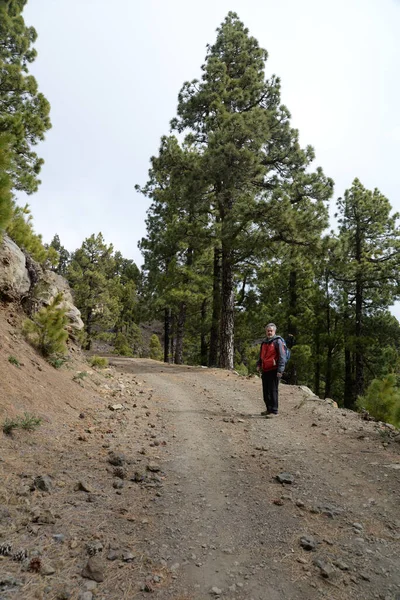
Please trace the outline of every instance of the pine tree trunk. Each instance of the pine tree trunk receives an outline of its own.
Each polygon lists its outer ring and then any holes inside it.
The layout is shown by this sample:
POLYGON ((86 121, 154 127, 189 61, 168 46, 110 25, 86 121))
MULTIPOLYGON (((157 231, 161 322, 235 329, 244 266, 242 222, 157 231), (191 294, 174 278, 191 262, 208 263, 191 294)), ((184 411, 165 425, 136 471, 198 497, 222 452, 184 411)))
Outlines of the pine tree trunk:
POLYGON ((364 370, 362 350, 361 346, 362 326, 362 307, 363 303, 362 292, 362 285, 357 282, 356 289, 356 296, 355 300, 356 308, 356 323, 355 327, 356 341, 355 366, 355 386, 353 404, 354 404, 358 396, 363 394, 364 390, 364 370))
POLYGON ((170 310, 169 308, 165 308, 164 315, 164 362, 167 363, 169 362, 169 353, 170 331, 170 310))
POLYGON ((324 396, 325 398, 329 398, 331 397, 332 375, 332 364, 333 352, 333 348, 329 347, 328 348, 326 360, 326 368, 325 391, 324 396))
POLYGON ((92 309, 88 308, 87 312, 86 323, 86 330, 87 338, 86 340, 85 349, 89 351, 91 349, 92 343, 92 309))
POLYGON ((352 370, 351 365, 351 353, 349 349, 345 347, 345 372, 344 395, 344 407, 352 409, 354 405, 353 384, 352 370))
POLYGON ((210 344, 208 366, 211 367, 215 367, 218 365, 219 343, 219 334, 221 311, 221 249, 216 247, 214 250, 213 277, 213 296, 212 317, 212 321, 210 335, 210 344))
POLYGON ((175 347, 175 364, 183 364, 183 349, 184 331, 186 319, 186 311, 187 307, 186 302, 182 301, 179 307, 179 312, 177 322, 176 340, 175 347))
POLYGON ((171 310, 170 317, 170 329, 169 334, 170 342, 169 359, 169 363, 174 362, 175 348, 175 320, 176 322, 175 316, 171 310))
POLYGON ((222 246, 222 289, 220 343, 220 356, 219 367, 226 369, 233 369, 234 363, 234 296, 233 273, 233 259, 231 249, 222 246))
MULTIPOLYGON (((297 292, 297 273, 295 270, 291 270, 289 277, 289 312, 288 329, 288 333, 293 335, 296 341, 297 333, 296 317, 297 315, 297 303, 298 299, 297 292)), ((296 367, 293 361, 289 361, 288 366, 287 378, 286 379, 288 383, 293 385, 297 385, 298 380, 296 367)))
POLYGON ((205 298, 202 303, 201 308, 201 336, 200 345, 201 365, 206 366, 207 364, 207 353, 208 347, 207 349, 206 334, 206 317, 207 299, 205 298))
MULTIPOLYGON (((320 377, 321 373, 320 354, 320 334, 317 329, 315 339, 315 351, 316 355, 315 364, 314 384, 315 392, 316 396, 320 397, 320 377)), ((318 327, 318 322, 316 326, 318 327)))

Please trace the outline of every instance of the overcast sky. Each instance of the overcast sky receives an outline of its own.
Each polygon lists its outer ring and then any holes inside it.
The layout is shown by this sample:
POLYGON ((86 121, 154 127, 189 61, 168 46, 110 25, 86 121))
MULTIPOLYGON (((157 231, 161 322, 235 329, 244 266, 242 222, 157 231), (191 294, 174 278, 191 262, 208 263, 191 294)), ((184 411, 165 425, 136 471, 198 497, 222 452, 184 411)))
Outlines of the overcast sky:
POLYGON ((39 192, 28 199, 32 209, 36 231, 49 243, 56 232, 62 244, 72 251, 80 246, 84 238, 101 231, 107 242, 140 265, 142 260, 136 243, 145 235, 145 217, 148 201, 134 191, 134 184, 145 184, 151 156, 157 153, 161 135, 169 133, 169 120, 176 115, 177 96, 183 82, 200 76, 207 45, 215 40, 215 30, 230 10, 235 11, 269 54, 266 75, 277 74, 282 80, 282 102, 291 110, 293 126, 299 129, 301 143, 314 145, 316 161, 336 183, 332 205, 357 176, 367 188, 378 187, 389 199, 394 209, 400 211, 399 158, 400 136, 400 0, 204 0, 200 3, 186 0, 48 0, 29 0, 24 15, 26 23, 36 28, 38 57, 31 69, 51 106, 52 129, 37 151, 45 160, 39 192))

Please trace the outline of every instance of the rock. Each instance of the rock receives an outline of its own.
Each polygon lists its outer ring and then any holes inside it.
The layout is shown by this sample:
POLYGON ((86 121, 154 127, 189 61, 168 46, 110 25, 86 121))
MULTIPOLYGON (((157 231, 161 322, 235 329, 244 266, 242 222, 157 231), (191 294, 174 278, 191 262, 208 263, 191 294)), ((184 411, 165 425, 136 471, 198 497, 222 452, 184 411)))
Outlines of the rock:
POLYGON ((149 463, 147 466, 147 470, 151 472, 157 472, 161 471, 161 467, 156 463, 149 463))
POLYGON ((39 475, 34 480, 34 486, 39 490, 47 492, 51 492, 52 488, 52 482, 50 478, 51 477, 39 475))
POLYGON ((212 587, 210 591, 210 594, 216 596, 218 596, 222 594, 222 590, 220 588, 216 587, 212 587))
POLYGON ((311 389, 306 386, 299 386, 299 389, 304 392, 307 396, 316 397, 314 393, 313 393, 311 389))
POLYGON ((116 489, 122 489, 124 487, 124 483, 122 479, 115 479, 113 482, 113 488, 116 489))
POLYGON ((288 473, 280 473, 280 474, 276 476, 276 478, 280 483, 285 484, 292 484, 294 481, 294 476, 288 473))
POLYGON ((96 582, 91 580, 86 582, 85 581, 84 587, 86 591, 92 591, 96 590, 98 586, 96 582))
POLYGON ((308 551, 312 551, 316 549, 317 545, 317 543, 315 540, 312 536, 302 536, 300 539, 300 546, 304 549, 308 551))
POLYGON ((128 550, 127 550, 122 553, 122 560, 125 562, 131 562, 136 558, 134 554, 128 550))
POLYGON ((132 476, 131 481, 140 482, 142 482, 146 480, 146 473, 142 470, 136 470, 133 477, 132 476))
POLYGON ((40 508, 36 508, 32 510, 32 522, 40 524, 55 524, 56 522, 56 518, 52 511, 47 509, 43 510, 40 509, 40 508))
POLYGON ((101 582, 104 581, 104 566, 102 560, 96 556, 89 558, 87 563, 82 572, 82 577, 90 579, 97 582, 101 582))
POLYGON ((103 546, 101 542, 99 541, 91 541, 86 544, 86 549, 87 553, 91 556, 94 556, 98 554, 103 551, 103 546))
POLYGON ((112 561, 114 561, 119 559, 121 554, 119 550, 111 549, 110 549, 107 555, 107 560, 112 561))
POLYGON ((111 404, 107 407, 112 411, 114 411, 123 410, 124 408, 122 404, 115 404, 113 405, 111 404))
POLYGON ((347 564, 340 560, 337 560, 332 563, 336 566, 336 567, 343 571, 347 571, 349 570, 349 566, 347 564))
POLYGON ((60 291, 63 295, 63 300, 59 306, 66 309, 66 315, 69 322, 67 327, 72 332, 80 331, 84 328, 84 324, 81 318, 81 313, 74 304, 71 291, 67 280, 52 271, 44 270, 38 268, 38 280, 31 291, 32 303, 36 308, 49 305, 60 291))
POLYGON ((27 296, 31 286, 31 282, 26 265, 26 260, 25 256, 18 246, 5 234, 3 240, 0 246, 0 293, 3 298, 8 301, 18 301, 27 296))
POLYGON ((40 572, 41 575, 46 576, 53 575, 55 572, 55 570, 50 563, 45 563, 41 565, 40 572))
POLYGON ((112 450, 109 454, 108 461, 111 465, 116 466, 121 466, 125 463, 126 459, 124 455, 121 453, 116 453, 112 450))
POLYGON ((315 559, 314 563, 320 570, 322 577, 327 578, 332 578, 336 571, 335 570, 329 563, 324 561, 320 559, 315 559))
POLYGON ((93 493, 94 490, 93 489, 86 481, 82 480, 80 480, 75 484, 74 489, 76 491, 83 491, 87 493, 93 493))
POLYGON ((63 543, 65 540, 65 535, 63 534, 53 534, 53 539, 58 543, 63 543))
POLYGON ((335 408, 338 408, 338 406, 337 402, 330 398, 326 398, 325 397, 324 402, 335 408))
POLYGON ((93 595, 91 591, 84 591, 86 592, 81 592, 78 597, 78 600, 93 600, 93 595))

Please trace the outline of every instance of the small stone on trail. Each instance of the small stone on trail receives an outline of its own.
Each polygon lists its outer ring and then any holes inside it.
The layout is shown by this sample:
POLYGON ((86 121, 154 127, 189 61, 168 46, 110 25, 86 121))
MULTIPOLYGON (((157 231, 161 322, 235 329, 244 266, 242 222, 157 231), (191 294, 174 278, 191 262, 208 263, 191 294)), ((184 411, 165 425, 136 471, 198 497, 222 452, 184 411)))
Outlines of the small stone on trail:
POLYGON ((294 481, 294 476, 288 473, 281 473, 277 475, 276 478, 280 483, 284 484, 284 483, 288 484, 292 484, 294 481))
POLYGON ((116 453, 112 450, 109 454, 108 461, 111 465, 116 466, 122 466, 126 460, 124 455, 121 453, 116 453))
POLYGON ((111 549, 108 553, 107 556, 107 560, 112 561, 119 559, 120 555, 120 551, 111 549))
POLYGON ((220 588, 216 587, 212 587, 211 591, 210 589, 210 594, 215 595, 213 596, 218 596, 222 594, 222 590, 220 588))
POLYGON ((122 409, 124 408, 122 404, 118 404, 112 405, 111 404, 107 407, 112 411, 124 410, 122 409))
POLYGON ((149 463, 147 466, 147 470, 153 472, 157 472, 161 471, 161 467, 156 463, 149 463))
POLYGON ((47 492, 51 492, 52 487, 52 483, 50 477, 40 475, 35 478, 34 482, 34 486, 39 490, 47 492))
POLYGON ((93 580, 97 582, 101 582, 104 581, 104 569, 102 561, 97 557, 91 557, 88 561, 82 572, 82 576, 89 579, 93 580))
POLYGON ((315 540, 312 536, 302 536, 300 539, 300 544, 302 548, 308 551, 311 551, 316 549, 317 544, 315 540))
POLYGON ((93 493, 93 488, 86 482, 82 480, 81 480, 75 484, 74 489, 76 491, 83 491, 87 493, 93 493))

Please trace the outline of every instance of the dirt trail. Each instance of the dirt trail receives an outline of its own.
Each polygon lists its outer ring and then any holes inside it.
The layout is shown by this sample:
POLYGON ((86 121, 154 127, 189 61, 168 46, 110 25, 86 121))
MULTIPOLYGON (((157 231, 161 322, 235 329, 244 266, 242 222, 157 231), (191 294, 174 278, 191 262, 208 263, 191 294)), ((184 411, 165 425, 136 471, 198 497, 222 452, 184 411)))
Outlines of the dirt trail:
POLYGON ((262 406, 259 380, 243 378, 221 371, 162 365, 149 361, 119 359, 112 361, 118 370, 138 374, 153 391, 153 400, 170 440, 164 450, 157 449, 165 478, 161 492, 147 508, 152 531, 147 546, 153 560, 172 569, 173 576, 169 586, 158 590, 159 597, 204 599, 214 596, 243 599, 369 598, 400 599, 400 470, 399 444, 387 443, 372 424, 362 422, 358 416, 307 398, 299 389, 281 385, 281 415, 272 421, 258 416, 262 406), (317 548, 308 552, 299 545, 301 536, 311 537, 317 548), (275 478, 284 471, 293 477, 293 484, 281 484, 275 478))
POLYGON ((259 378, 248 379, 226 371, 167 365, 150 360, 111 358, 111 368, 92 370, 78 350, 59 372, 35 354, 15 332, 14 324, 0 319, 0 419, 13 418, 27 411, 42 418, 41 426, 30 432, 18 429, 9 436, 0 431, 0 600, 129 600, 153 597, 162 600, 295 600, 400 599, 400 436, 383 425, 362 421, 358 415, 332 407, 295 387, 281 385, 279 418, 262 419, 261 384, 259 378), (285 472, 293 483, 279 483, 276 477, 285 472), (20 366, 9 364, 10 354, 18 358, 20 366), (94 560, 96 570, 87 570, 94 560))

